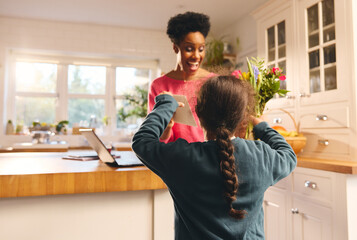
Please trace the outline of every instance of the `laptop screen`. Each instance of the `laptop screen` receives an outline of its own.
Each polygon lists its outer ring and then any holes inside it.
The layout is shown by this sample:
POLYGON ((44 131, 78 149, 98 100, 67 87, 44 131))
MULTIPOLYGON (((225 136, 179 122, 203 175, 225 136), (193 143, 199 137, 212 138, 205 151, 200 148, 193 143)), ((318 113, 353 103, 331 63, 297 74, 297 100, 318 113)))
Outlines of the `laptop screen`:
POLYGON ((90 146, 97 152, 99 159, 106 163, 115 163, 115 159, 114 158, 110 153, 103 143, 95 133, 93 130, 94 129, 79 129, 80 133, 86 138, 90 146))

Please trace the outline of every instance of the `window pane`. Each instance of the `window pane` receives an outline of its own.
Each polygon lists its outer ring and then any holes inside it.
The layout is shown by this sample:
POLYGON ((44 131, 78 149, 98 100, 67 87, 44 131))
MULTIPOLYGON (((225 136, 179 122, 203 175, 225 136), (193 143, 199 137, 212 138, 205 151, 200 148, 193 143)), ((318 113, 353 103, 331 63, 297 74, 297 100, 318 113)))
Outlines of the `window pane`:
POLYGON ((16 65, 16 92, 39 92, 54 93, 56 92, 57 76, 57 64, 41 63, 17 62, 16 65))
POLYGON ((326 26, 335 22, 334 17, 334 0, 326 0, 322 1, 322 8, 323 26, 326 26))
POLYGON ((73 99, 69 99, 68 109, 69 123, 69 127, 73 127, 73 124, 78 123, 79 126, 88 126, 91 121, 92 118, 95 117, 97 123, 99 124, 103 118, 105 113, 104 114, 105 108, 105 103, 104 99, 97 99, 71 98, 73 99))
POLYGON ((15 102, 16 108, 16 123, 24 123, 25 126, 31 126, 34 121, 44 122, 50 124, 55 122, 55 105, 56 103, 55 98, 31 97, 22 97, 18 96, 15 98, 16 104, 15 102))
POLYGON ((284 44, 285 42, 285 21, 282 21, 282 22, 278 24, 278 45, 284 44))
POLYGON ((317 51, 310 52, 309 55, 309 68, 312 69, 317 67, 320 66, 320 63, 319 50, 315 50, 317 51))
POLYGON ((309 44, 309 48, 313 47, 319 44, 319 34, 318 29, 319 29, 318 10, 318 5, 316 4, 308 9, 307 11, 308 17, 307 15, 308 21, 308 30, 309 44))
POLYGON ((318 30, 319 26, 318 13, 318 6, 316 3, 315 5, 307 9, 308 27, 308 31, 309 35, 314 31, 318 30))
POLYGON ((68 65, 68 89, 69 93, 80 94, 105 94, 106 78, 106 67, 102 66, 84 66, 68 65))
POLYGON ((337 89, 336 71, 336 66, 334 66, 325 69, 325 90, 330 90, 337 89))
POLYGON ((268 61, 272 61, 275 60, 275 30, 274 26, 272 27, 271 27, 267 30, 268 44, 268 61))
POLYGON ((320 70, 313 70, 315 71, 310 71, 310 93, 314 93, 319 92, 321 91, 320 84, 320 70))
POLYGON ((327 47, 324 47, 323 51, 324 53, 324 64, 335 63, 336 61, 336 55, 335 44, 327 47))
POLYGON ((142 88, 147 90, 148 88, 149 83, 150 79, 150 70, 148 69, 131 68, 125 67, 117 67, 116 70, 116 94, 119 95, 127 94, 131 94, 135 93, 135 86, 138 86, 142 88))
POLYGON ((138 128, 141 120, 142 118, 138 116, 134 115, 130 115, 129 113, 135 109, 135 106, 131 105, 129 101, 125 99, 118 99, 116 100, 116 104, 117 120, 117 128, 128 128, 134 130, 138 128))

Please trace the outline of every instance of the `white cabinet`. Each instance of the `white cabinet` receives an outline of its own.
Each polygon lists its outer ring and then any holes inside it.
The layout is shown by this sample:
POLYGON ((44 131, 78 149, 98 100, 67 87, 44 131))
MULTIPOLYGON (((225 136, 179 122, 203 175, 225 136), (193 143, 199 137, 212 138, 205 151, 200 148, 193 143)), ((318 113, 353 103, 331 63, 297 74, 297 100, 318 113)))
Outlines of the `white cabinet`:
POLYGON ((353 240, 357 239, 357 231, 355 224, 357 220, 355 204, 357 200, 357 175, 352 175, 342 174, 318 170, 302 168, 296 168, 292 174, 274 186, 268 189, 265 195, 263 206, 265 215, 265 231, 267 240, 285 239, 300 240, 353 240), (284 187, 280 186, 282 181, 284 187))
POLYGON ((288 182, 289 178, 285 178, 279 182, 276 186, 265 193, 263 206, 264 210, 264 224, 265 234, 266 240, 285 240, 289 239, 288 223, 288 219, 289 215, 286 210, 288 209, 290 199, 290 195, 287 191, 288 182))
POLYGON ((258 57, 265 59, 266 63, 269 67, 277 67, 281 68, 288 78, 280 83, 282 88, 291 91, 287 94, 288 98, 284 97, 276 97, 268 102, 266 108, 274 108, 278 107, 283 108, 289 108, 294 107, 294 99, 296 94, 295 91, 294 82, 291 77, 294 75, 293 61, 288 60, 293 58, 294 52, 294 48, 293 17, 292 19, 293 9, 288 1, 275 1, 265 5, 263 9, 259 9, 253 13, 257 21, 257 29, 258 57))
POLYGON ((314 204, 308 203, 302 199, 294 198, 293 203, 294 208, 291 209, 293 216, 292 220, 293 228, 293 240, 315 240, 319 239, 324 240, 332 240, 332 210, 329 208, 314 204))
MULTIPOLYGON (((258 56, 268 60, 268 65, 275 64, 279 65, 284 60, 286 67, 286 88, 290 91, 287 98, 276 98, 267 103, 267 108, 272 109, 282 108, 290 112, 299 124, 300 130, 307 138, 306 146, 300 154, 301 156, 308 157, 357 161, 357 149, 353 144, 357 138, 356 89, 354 65, 354 40, 352 34, 354 26, 353 13, 357 14, 357 7, 353 7, 353 0, 271 0, 252 13, 257 22, 257 48, 258 56), (283 21, 285 25, 285 44, 279 44, 279 26, 283 21), (285 48, 286 57, 282 54, 280 48, 285 48)), ((290 130, 294 130, 288 122, 281 122, 283 126, 290 130)), ((269 117, 275 119, 283 119, 283 113, 278 116, 269 117)))

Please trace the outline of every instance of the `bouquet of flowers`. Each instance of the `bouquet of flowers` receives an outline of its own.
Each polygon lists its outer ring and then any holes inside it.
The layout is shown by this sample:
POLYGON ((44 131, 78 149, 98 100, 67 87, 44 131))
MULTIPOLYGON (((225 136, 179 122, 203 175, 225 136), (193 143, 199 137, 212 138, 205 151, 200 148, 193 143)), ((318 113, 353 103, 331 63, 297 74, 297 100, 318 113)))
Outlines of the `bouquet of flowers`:
POLYGON ((266 104, 269 100, 273 98, 275 94, 279 94, 280 96, 284 96, 289 91, 284 89, 280 89, 280 81, 285 81, 286 78, 281 69, 277 67, 270 68, 266 68, 264 60, 255 58, 248 59, 247 57, 248 72, 241 72, 241 70, 237 70, 233 71, 232 75, 236 76, 237 78, 249 81, 256 93, 256 101, 255 112, 257 117, 262 115, 266 104))

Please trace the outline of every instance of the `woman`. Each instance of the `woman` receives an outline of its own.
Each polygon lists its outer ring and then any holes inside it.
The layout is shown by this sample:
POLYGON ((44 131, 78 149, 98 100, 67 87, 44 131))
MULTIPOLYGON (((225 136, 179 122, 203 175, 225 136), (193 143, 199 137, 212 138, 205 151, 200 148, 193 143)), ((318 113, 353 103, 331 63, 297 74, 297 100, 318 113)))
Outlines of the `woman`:
POLYGON ((164 144, 159 141, 159 137, 164 130, 179 105, 167 92, 156 97, 156 104, 153 111, 149 114, 133 138, 132 148, 142 162, 165 182, 173 199, 175 207, 175 239, 179 240, 200 239, 245 239, 264 240, 264 230, 263 201, 265 191, 280 180, 290 174, 296 165, 296 156, 290 146, 280 134, 259 119, 252 117, 254 136, 262 141, 248 140, 234 136, 241 132, 241 124, 254 108, 254 94, 252 88, 247 81, 237 79, 233 76, 214 76, 206 81, 200 89, 197 102, 196 111, 208 141, 204 142, 189 143, 183 138, 169 144, 164 144))
POLYGON ((176 123, 176 125, 172 119, 160 138, 163 142, 172 142, 179 138, 184 138, 189 142, 204 141, 204 136, 203 131, 199 125, 198 119, 195 112, 196 98, 196 92, 199 88, 204 80, 214 75, 214 74, 200 68, 205 56, 205 39, 210 29, 209 17, 203 14, 191 12, 186 13, 176 15, 169 20, 167 29, 167 33, 173 44, 173 49, 177 57, 176 68, 165 75, 158 78, 153 81, 150 87, 149 96, 149 113, 153 109, 155 97, 163 91, 167 91, 173 94, 186 96, 196 121, 197 127, 190 126, 176 123))

